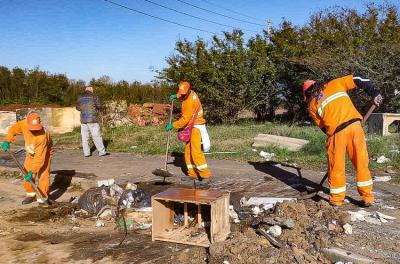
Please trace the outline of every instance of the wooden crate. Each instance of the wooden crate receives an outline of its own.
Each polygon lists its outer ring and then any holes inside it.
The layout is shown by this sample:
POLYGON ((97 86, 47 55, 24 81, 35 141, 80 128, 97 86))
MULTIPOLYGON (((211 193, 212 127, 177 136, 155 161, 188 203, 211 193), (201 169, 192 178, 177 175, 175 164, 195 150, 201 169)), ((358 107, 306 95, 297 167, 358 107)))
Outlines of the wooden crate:
POLYGON ((224 241, 230 233, 229 210, 229 193, 213 190, 199 190, 191 189, 171 188, 152 197, 153 218, 152 223, 152 241, 157 240, 206 247, 215 242, 224 241), (193 237, 193 228, 190 227, 188 221, 188 206, 197 206, 197 227, 199 231, 202 226, 202 207, 206 207, 206 210, 210 210, 210 226, 200 233, 193 237), (176 203, 183 204, 184 216, 184 222, 183 226, 178 226, 174 225, 174 207, 176 203))
POLYGON ((373 113, 368 120, 368 133, 373 134, 377 134, 383 136, 387 136, 391 134, 389 131, 389 126, 395 121, 400 121, 400 114, 392 113, 373 113))

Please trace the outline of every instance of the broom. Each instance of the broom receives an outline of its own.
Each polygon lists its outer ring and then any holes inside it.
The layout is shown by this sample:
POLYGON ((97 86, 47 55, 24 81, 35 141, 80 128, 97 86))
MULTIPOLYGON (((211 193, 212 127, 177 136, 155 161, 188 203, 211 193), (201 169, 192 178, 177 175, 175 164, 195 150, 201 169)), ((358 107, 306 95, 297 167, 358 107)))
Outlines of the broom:
MULTIPOLYGON (((153 174, 156 176, 159 176, 164 178, 163 182, 165 182, 165 178, 168 177, 173 177, 174 175, 170 172, 167 169, 168 158, 170 141, 171 131, 168 131, 165 158, 164 168, 163 169, 159 168, 155 169, 152 173, 153 174)), ((170 110, 169 123, 173 122, 172 121, 173 107, 173 102, 172 100, 170 110)))

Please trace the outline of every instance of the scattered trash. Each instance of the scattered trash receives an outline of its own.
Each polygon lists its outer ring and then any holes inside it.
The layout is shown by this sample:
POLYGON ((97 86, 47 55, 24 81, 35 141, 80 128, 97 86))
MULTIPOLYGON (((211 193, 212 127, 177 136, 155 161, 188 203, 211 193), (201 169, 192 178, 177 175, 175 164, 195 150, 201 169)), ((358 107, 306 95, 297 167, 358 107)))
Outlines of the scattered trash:
POLYGON ((272 205, 271 208, 278 203, 281 203, 285 201, 296 201, 296 198, 285 198, 265 197, 250 197, 250 198, 246 200, 245 196, 240 199, 240 204, 242 207, 247 206, 255 205, 259 206, 262 205, 267 205, 271 204, 272 205))
POLYGON ((234 209, 233 205, 229 205, 229 214, 230 218, 232 218, 234 223, 240 223, 239 217, 235 210, 234 209))
POLYGON ((364 210, 360 210, 356 212, 348 211, 351 217, 351 221, 365 221, 372 224, 380 225, 383 223, 387 223, 389 219, 390 220, 394 220, 397 218, 390 216, 386 215, 379 212, 368 212, 364 210))
POLYGON ((336 225, 332 223, 329 223, 328 226, 328 230, 330 231, 334 231, 336 229, 336 225))
POLYGON ((96 225, 95 225, 97 228, 102 227, 106 226, 105 225, 105 223, 103 221, 99 220, 97 220, 96 223, 96 225))
POLYGON ((135 208, 150 207, 151 205, 151 199, 150 195, 142 190, 138 189, 136 190, 125 190, 122 194, 119 200, 119 205, 122 205, 129 209, 130 208, 135 208))
POLYGON ((276 225, 275 225, 271 227, 270 227, 267 232, 268 233, 274 236, 275 237, 279 237, 282 233, 282 228, 280 226, 276 225))
POLYGON ((124 190, 119 186, 117 184, 113 183, 110 187, 110 196, 113 197, 117 196, 121 196, 124 190))
POLYGON ((132 144, 131 149, 135 149, 139 146, 134 145, 133 146, 132 144))
POLYGON ((137 190, 138 188, 139 187, 135 184, 130 182, 128 182, 125 187, 126 190, 137 190))
POLYGON ((400 150, 396 149, 392 149, 394 150, 389 150, 390 153, 400 154, 400 150))
POLYGON ((271 161, 275 156, 275 154, 273 153, 269 153, 264 151, 260 151, 259 155, 265 159, 267 161, 271 161))
POLYGON ((390 159, 385 157, 386 156, 381 155, 383 156, 378 157, 376 161, 379 165, 380 164, 390 162, 390 159))
POLYGON ((350 235, 353 233, 352 226, 350 224, 346 223, 347 224, 343 225, 343 227, 345 234, 350 235))
POLYGON ((101 211, 98 215, 99 218, 104 219, 108 219, 112 218, 112 210, 110 208, 106 208, 106 209, 101 211))
POLYGON ((79 231, 80 227, 78 226, 73 226, 72 229, 74 231, 79 231))
POLYGON ((373 181, 378 182, 386 182, 391 180, 391 176, 384 176, 376 177, 377 176, 373 177, 373 181))
POLYGON ((252 209, 252 214, 256 216, 257 216, 261 211, 260 207, 256 206, 255 205, 252 209))
POLYGON ((224 259, 223 264, 230 264, 230 262, 226 260, 225 261, 224 259))
POLYGON ((114 184, 115 182, 115 180, 113 179, 105 179, 107 180, 103 180, 97 181, 97 185, 98 187, 105 186, 110 186, 114 184))
POLYGON ((257 152, 257 149, 252 149, 253 152, 257 152))
POLYGON ((271 218, 264 218, 260 221, 264 224, 266 224, 272 226, 277 225, 284 228, 289 229, 293 229, 295 225, 294 221, 291 219, 290 218, 286 219, 282 219, 278 217, 277 217, 273 219, 271 218))
POLYGON ((263 235, 274 247, 281 248, 284 246, 284 243, 276 237, 275 237, 267 232, 263 229, 261 228, 259 228, 255 231, 259 234, 263 235))
MULTIPOLYGON (((131 231, 141 230, 145 230, 150 228, 153 225, 149 223, 139 223, 132 219, 126 219, 125 222, 126 228, 131 231)), ((120 219, 119 224, 121 229, 124 229, 124 223, 122 219, 120 219)))

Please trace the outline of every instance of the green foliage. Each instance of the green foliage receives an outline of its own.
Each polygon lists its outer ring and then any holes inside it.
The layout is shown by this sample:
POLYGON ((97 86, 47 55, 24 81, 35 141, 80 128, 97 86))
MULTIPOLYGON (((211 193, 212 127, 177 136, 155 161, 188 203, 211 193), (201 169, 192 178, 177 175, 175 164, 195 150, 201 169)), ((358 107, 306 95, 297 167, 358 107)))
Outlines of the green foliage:
MULTIPOLYGON (((389 4, 377 6, 369 3, 363 13, 354 10, 337 7, 320 11, 311 16, 308 24, 301 27, 294 26, 290 21, 284 21, 267 36, 265 31, 263 36, 258 35, 245 41, 241 31, 225 32, 223 39, 215 36, 208 42, 202 39, 191 42, 183 40, 176 41, 176 54, 167 58, 167 66, 158 77, 174 84, 182 80, 191 82, 195 90, 199 92, 204 103, 207 114, 206 118, 215 123, 234 120, 237 113, 244 109, 252 110, 260 120, 272 120, 274 110, 279 106, 284 106, 295 121, 308 116, 303 101, 301 86, 305 79, 312 79, 326 81, 349 74, 358 73, 370 78, 386 99, 379 111, 398 112, 400 107, 400 45, 400 22, 397 8, 389 4)), ((356 89, 351 96, 361 112, 365 112, 369 106, 370 99, 364 92, 356 89)))
POLYGON ((234 120, 237 115, 241 110, 248 109, 254 110, 261 117, 267 116, 279 104, 277 87, 273 82, 275 73, 273 65, 266 59, 269 48, 264 39, 258 35, 245 42, 242 31, 234 31, 230 33, 225 32, 223 38, 214 36, 210 44, 199 38, 194 43, 187 40, 177 40, 176 47, 177 54, 167 58, 168 67, 161 72, 159 78, 166 80, 170 83, 177 83, 182 80, 189 81, 202 100, 206 113, 207 120, 213 123, 221 123, 234 120))
MULTIPOLYGON (((68 79, 64 74, 51 74, 36 68, 32 70, 25 70, 18 68, 10 70, 6 67, 0 66, 0 105, 41 103, 44 104, 53 103, 63 105, 74 105, 79 95, 83 93, 85 85, 84 81, 77 81, 68 79)), ((104 100, 125 100, 129 103, 160 102, 167 102, 169 95, 172 91, 170 87, 164 83, 160 82, 154 82, 150 84, 142 84, 138 82, 129 83, 125 81, 114 83, 108 76, 104 76, 98 79, 92 79, 90 83, 94 88, 96 93, 104 100)))

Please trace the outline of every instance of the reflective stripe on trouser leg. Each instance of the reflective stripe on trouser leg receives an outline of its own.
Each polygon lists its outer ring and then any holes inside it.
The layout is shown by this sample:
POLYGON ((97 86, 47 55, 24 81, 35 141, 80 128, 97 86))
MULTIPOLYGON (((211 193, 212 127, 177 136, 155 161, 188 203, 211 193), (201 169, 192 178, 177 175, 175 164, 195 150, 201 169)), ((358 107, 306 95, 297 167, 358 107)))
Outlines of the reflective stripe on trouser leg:
POLYGON ((191 154, 190 141, 185 145, 185 151, 184 153, 185 161, 187 169, 187 174, 192 177, 197 178, 197 177, 196 173, 194 169, 194 165, 191 158, 191 154))
POLYGON ((334 203, 339 205, 342 204, 345 197, 346 191, 345 163, 346 147, 347 142, 346 135, 346 129, 345 129, 328 138, 326 145, 327 148, 328 166, 329 173, 328 178, 329 182, 330 192, 329 200, 334 203))
POLYGON ((348 127, 351 133, 349 137, 348 150, 349 156, 356 170, 357 185, 358 191, 362 199, 366 202, 374 202, 374 197, 372 192, 373 184, 371 174, 368 167, 369 158, 368 157, 367 146, 365 140, 365 135, 361 125, 359 122, 353 124, 348 127))
POLYGON ((211 172, 208 167, 204 154, 201 147, 201 134, 199 129, 197 128, 193 128, 190 143, 190 147, 191 159, 193 163, 195 166, 195 170, 199 176, 203 178, 207 178, 211 176, 211 172))
POLYGON ((26 196, 29 197, 35 197, 36 195, 36 193, 34 192, 26 192, 26 196))

